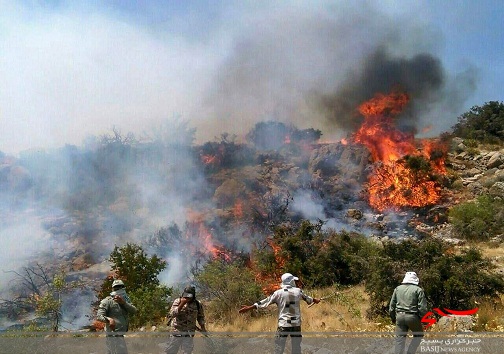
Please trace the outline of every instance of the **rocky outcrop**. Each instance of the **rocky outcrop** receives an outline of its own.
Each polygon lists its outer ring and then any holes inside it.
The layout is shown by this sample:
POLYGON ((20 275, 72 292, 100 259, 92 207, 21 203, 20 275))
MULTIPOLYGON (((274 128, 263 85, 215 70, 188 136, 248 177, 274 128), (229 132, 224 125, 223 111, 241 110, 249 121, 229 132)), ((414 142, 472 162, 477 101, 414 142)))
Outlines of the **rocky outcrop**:
POLYGON ((485 194, 488 194, 495 197, 504 198, 504 149, 493 151, 470 149, 465 146, 462 139, 458 138, 453 140, 458 143, 456 149, 460 153, 448 154, 449 159, 446 165, 458 173, 463 186, 466 186, 468 190, 474 197, 485 194))
POLYGON ((311 174, 319 174, 324 177, 330 177, 336 175, 341 179, 353 179, 361 182, 365 181, 367 177, 366 170, 370 163, 369 159, 370 155, 367 149, 362 146, 356 145, 346 145, 339 143, 334 144, 326 144, 321 146, 313 151, 310 158, 308 169, 311 174))

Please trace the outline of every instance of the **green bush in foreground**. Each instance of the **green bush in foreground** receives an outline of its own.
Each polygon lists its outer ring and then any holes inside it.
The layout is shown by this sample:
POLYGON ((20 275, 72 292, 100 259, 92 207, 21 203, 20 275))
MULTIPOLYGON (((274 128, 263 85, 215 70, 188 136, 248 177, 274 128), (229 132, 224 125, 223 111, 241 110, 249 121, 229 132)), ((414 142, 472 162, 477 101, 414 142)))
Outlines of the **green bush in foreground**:
POLYGON ((477 307, 477 303, 485 299, 498 299, 500 294, 504 294, 504 278, 500 275, 492 272, 494 267, 490 260, 484 258, 478 249, 472 248, 457 253, 447 244, 440 240, 430 238, 420 241, 410 240, 398 243, 386 243, 380 255, 371 260, 370 272, 366 282, 366 291, 370 297, 370 307, 367 316, 371 318, 386 316, 391 294, 396 286, 400 284, 406 271, 415 271, 419 276, 427 297, 429 308, 446 308, 456 310, 465 310, 477 307))

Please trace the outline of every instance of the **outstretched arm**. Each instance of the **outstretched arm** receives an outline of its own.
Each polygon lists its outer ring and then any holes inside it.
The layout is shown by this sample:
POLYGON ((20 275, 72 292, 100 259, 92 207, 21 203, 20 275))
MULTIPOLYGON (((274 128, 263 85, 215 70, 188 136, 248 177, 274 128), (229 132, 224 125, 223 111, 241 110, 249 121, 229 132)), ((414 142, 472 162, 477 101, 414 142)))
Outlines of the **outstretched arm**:
POLYGON ((246 306, 242 306, 242 307, 239 311, 240 315, 242 313, 244 313, 256 308, 255 303, 254 305, 246 306))

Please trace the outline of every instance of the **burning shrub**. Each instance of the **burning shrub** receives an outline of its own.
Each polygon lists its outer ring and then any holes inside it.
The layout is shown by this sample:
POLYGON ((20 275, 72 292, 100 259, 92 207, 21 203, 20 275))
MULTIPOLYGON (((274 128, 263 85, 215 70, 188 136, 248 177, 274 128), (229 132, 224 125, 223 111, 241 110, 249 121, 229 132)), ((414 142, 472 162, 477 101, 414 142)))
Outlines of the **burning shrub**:
POLYGON ((405 164, 409 169, 418 173, 428 174, 432 169, 430 163, 423 156, 406 155, 404 158, 405 164))
POLYGON ((258 264, 258 268, 264 273, 270 274, 275 273, 281 274, 285 270, 302 277, 305 286, 318 287, 330 286, 336 283, 343 285, 350 285, 362 283, 368 270, 368 259, 377 252, 377 246, 363 235, 344 231, 339 233, 332 231, 322 231, 323 222, 313 223, 305 220, 298 224, 287 223, 277 227, 268 248, 256 252, 254 258, 258 264))
POLYGON ((198 158, 203 164, 207 172, 217 171, 222 168, 229 168, 243 166, 252 163, 254 160, 254 150, 244 144, 235 143, 234 137, 229 138, 227 133, 222 134, 220 142, 208 142, 196 148, 196 151, 198 158))
POLYGON ((359 106, 359 111, 365 119, 361 127, 353 136, 354 141, 367 147, 371 154, 374 164, 372 172, 369 176, 368 191, 370 205, 375 209, 381 211, 406 207, 422 207, 437 203, 441 197, 441 189, 439 184, 434 180, 430 170, 434 170, 439 174, 445 174, 444 159, 444 148, 440 143, 426 140, 421 141, 423 148, 419 150, 412 131, 403 131, 396 128, 394 120, 409 102, 409 96, 401 92, 392 92, 387 95, 379 94, 359 106))

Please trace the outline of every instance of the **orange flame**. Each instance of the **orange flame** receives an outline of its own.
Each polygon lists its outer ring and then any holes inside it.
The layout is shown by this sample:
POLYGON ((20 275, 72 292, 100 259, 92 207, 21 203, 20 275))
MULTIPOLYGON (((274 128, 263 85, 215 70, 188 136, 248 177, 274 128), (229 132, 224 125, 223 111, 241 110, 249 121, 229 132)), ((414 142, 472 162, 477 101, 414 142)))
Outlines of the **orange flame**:
POLYGON ((204 246, 205 253, 212 255, 213 258, 220 258, 227 261, 231 261, 231 256, 227 252, 224 247, 215 245, 212 235, 201 222, 199 225, 199 234, 204 246))
MULTIPOLYGON (((267 238, 266 242, 271 248, 273 252, 275 259, 275 269, 272 271, 265 272, 258 269, 258 265, 256 261, 252 258, 250 260, 249 266, 252 271, 255 275, 255 279, 256 283, 261 284, 263 293, 269 295, 280 288, 280 275, 282 274, 286 260, 282 257, 281 252, 281 247, 274 242, 271 238, 267 238)), ((253 256, 253 252, 251 255, 253 256)))
POLYGON ((393 93, 387 96, 379 94, 370 100, 360 105, 358 109, 361 114, 366 118, 360 129, 354 134, 354 140, 366 146, 371 153, 374 161, 381 161, 388 162, 395 161, 406 154, 412 153, 416 150, 413 144, 413 135, 401 132, 394 128, 393 116, 397 115, 407 103, 409 99, 407 95, 403 93, 393 93))
POLYGON ((212 233, 207 228, 204 223, 204 215, 189 209, 187 213, 188 218, 188 222, 192 227, 187 227, 186 239, 191 242, 188 243, 196 248, 189 250, 196 254, 198 253, 210 255, 214 258, 218 258, 227 261, 231 261, 231 256, 229 251, 223 246, 215 243, 212 233))
POLYGON ((216 163, 218 159, 217 156, 213 155, 201 155, 201 160, 205 165, 212 164, 216 163))
POLYGON ((272 248, 275 259, 275 262, 277 266, 277 268, 282 269, 284 268, 286 260, 282 257, 281 252, 281 247, 275 243, 272 239, 267 239, 266 241, 271 248, 272 248))
POLYGON ((445 173, 443 149, 439 145, 423 140, 423 150, 417 149, 413 133, 401 132, 394 127, 394 117, 401 112, 410 99, 406 93, 394 92, 388 95, 378 94, 373 98, 359 106, 358 110, 365 118, 361 127, 354 135, 354 141, 367 147, 376 163, 373 173, 369 176, 369 201, 371 206, 380 211, 388 209, 396 209, 402 207, 420 207, 436 203, 440 198, 440 188, 425 171, 411 169, 403 159, 406 155, 426 158, 432 170, 438 173, 445 173), (434 156, 433 151, 439 151, 438 156, 434 156))

